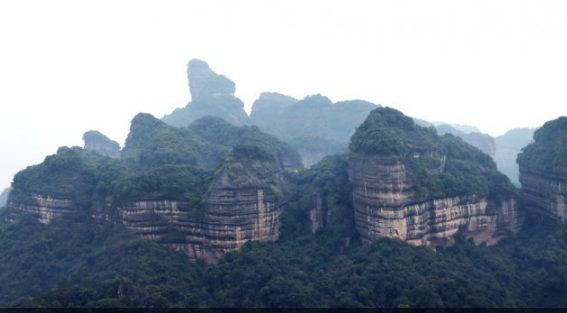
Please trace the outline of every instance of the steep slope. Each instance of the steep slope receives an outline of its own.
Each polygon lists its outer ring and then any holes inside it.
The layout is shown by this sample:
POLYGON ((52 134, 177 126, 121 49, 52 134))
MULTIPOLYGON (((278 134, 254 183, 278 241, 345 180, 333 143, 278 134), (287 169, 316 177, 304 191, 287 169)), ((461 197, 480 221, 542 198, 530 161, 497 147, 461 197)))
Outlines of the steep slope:
POLYGON ((493 243, 503 236, 507 230, 519 231, 521 217, 516 205, 515 190, 507 178, 496 170, 496 166, 489 156, 451 135, 439 137, 434 129, 417 126, 412 119, 393 109, 381 108, 373 111, 352 137, 350 146, 349 175, 352 184, 356 227, 364 242, 372 242, 381 237, 395 237, 417 245, 451 244, 454 236, 461 228, 477 242, 493 243))
POLYGON ((563 187, 567 185, 567 117, 561 117, 557 119, 547 122, 533 134, 534 141, 524 148, 517 158, 519 168, 523 199, 530 210, 536 216, 543 219, 564 225, 567 221, 567 188, 563 187))
POLYGON ((170 114, 163 117, 162 120, 171 125, 181 127, 185 127, 194 121, 205 116, 217 116, 235 125, 244 124, 248 124, 248 116, 243 109, 244 105, 242 101, 234 96, 235 88, 235 83, 224 76, 216 74, 205 61, 194 59, 188 63, 187 74, 192 101, 183 108, 178 108, 170 114))
POLYGON ((500 136, 495 138, 496 148, 496 152, 494 158, 499 170, 510 178, 511 182, 518 187, 520 186, 519 177, 519 169, 516 160, 518 155, 524 147, 526 147, 529 143, 533 141, 533 136, 535 129, 531 128, 519 128, 517 129, 513 129, 500 136))

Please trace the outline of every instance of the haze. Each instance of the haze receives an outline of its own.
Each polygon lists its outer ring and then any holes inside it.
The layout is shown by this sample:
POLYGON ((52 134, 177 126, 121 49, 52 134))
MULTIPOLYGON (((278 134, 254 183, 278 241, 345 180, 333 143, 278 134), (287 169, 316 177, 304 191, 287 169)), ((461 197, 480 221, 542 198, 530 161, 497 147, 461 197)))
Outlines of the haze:
POLYGON ((244 101, 248 110, 261 91, 275 91, 299 98, 320 93, 336 101, 358 98, 396 108, 408 115, 427 120, 473 125, 494 136, 516 127, 535 127, 566 113, 567 93, 567 1, 289 1, 95 1, 0 1, 0 86, 1 119, 0 124, 0 189, 8 186, 14 174, 29 165, 38 163, 61 146, 82 145, 82 133, 95 128, 122 144, 127 135, 130 121, 139 111, 161 117, 190 101, 186 76, 186 62, 194 57, 206 60, 217 73, 222 73, 236 82, 236 95, 244 101))

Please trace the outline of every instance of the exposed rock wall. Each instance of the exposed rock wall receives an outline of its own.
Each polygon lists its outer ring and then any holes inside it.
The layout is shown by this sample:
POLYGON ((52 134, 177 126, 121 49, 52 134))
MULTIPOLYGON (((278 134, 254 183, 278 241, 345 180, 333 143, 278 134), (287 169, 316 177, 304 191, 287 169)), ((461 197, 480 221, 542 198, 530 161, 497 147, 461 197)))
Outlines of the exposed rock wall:
MULTIPOLYGON (((119 210, 121 220, 127 228, 146 238, 168 244, 185 251, 191 259, 202 259, 209 263, 216 263, 226 252, 240 249, 248 240, 263 241, 276 241, 279 236, 280 219, 286 199, 282 190, 284 183, 280 171, 273 158, 269 161, 265 160, 246 158, 242 159, 242 154, 233 154, 220 170, 216 176, 206 200, 200 208, 191 207, 187 202, 173 201, 137 201, 121 206, 119 210)), ((242 148, 241 153, 248 152, 250 148, 242 148)), ((259 153, 257 149, 250 153, 259 153)))
POLYGON ((259 189, 232 190, 224 189, 214 191, 207 202, 203 217, 194 213, 187 203, 175 201, 139 201, 126 204, 119 209, 122 223, 129 229, 141 236, 149 239, 170 244, 186 252, 191 259, 202 259, 209 263, 216 263, 227 252, 240 249, 248 240, 267 241, 275 241, 279 236, 279 219, 283 209, 283 202, 277 201, 271 191, 259 189), (173 234, 172 238, 167 238, 173 234))
POLYGON ((119 144, 115 141, 111 140, 103 134, 97 131, 88 131, 83 135, 84 145, 84 149, 87 150, 94 151, 102 155, 108 156, 114 158, 120 158, 121 149, 119 144))
POLYGON ((552 172, 539 170, 525 166, 521 166, 519 179, 522 186, 522 192, 523 200, 530 211, 534 213, 542 219, 555 222, 563 225, 567 223, 567 168, 552 172))
POLYGON ((487 198, 479 195, 466 195, 434 199, 416 200, 417 185, 399 158, 391 157, 352 155, 349 161, 349 175, 353 188, 353 197, 355 213, 355 225, 364 243, 370 243, 381 237, 395 237, 415 245, 446 245, 452 243, 454 235, 461 229, 478 243, 484 242, 491 244, 497 241, 507 230, 518 231, 522 221, 513 199, 503 203, 498 212, 489 212, 487 198))
POLYGON ((56 198, 49 196, 32 193, 28 195, 30 200, 26 203, 14 202, 10 201, 8 204, 9 208, 15 209, 35 214, 37 214, 40 222, 46 224, 50 222, 53 218, 77 213, 76 205, 72 200, 68 199, 56 198))

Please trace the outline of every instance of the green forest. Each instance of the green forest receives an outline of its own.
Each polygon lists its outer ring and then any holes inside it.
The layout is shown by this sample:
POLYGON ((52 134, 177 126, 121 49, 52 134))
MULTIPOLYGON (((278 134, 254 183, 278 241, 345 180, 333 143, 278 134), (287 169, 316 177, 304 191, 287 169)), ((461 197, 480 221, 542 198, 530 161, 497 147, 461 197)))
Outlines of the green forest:
MULTIPOLYGON (((128 234, 121 226, 89 219, 57 220, 44 226, 27 214, 19 214, 14 221, 0 223, 0 282, 0 307, 253 307, 465 307, 564 307, 567 303, 567 229, 557 227, 531 226, 518 236, 509 238, 492 247, 477 246, 463 238, 457 238, 456 244, 449 248, 414 247, 398 240, 382 239, 369 246, 362 246, 354 236, 348 244, 344 240, 333 240, 336 234, 332 225, 313 234, 288 228, 279 242, 268 243, 248 242, 241 251, 228 253, 219 264, 208 266, 201 262, 189 262, 184 253, 128 234)), ((347 232, 354 235, 353 229, 340 229, 338 233, 347 232)), ((286 216, 289 223, 293 216, 286 216)))

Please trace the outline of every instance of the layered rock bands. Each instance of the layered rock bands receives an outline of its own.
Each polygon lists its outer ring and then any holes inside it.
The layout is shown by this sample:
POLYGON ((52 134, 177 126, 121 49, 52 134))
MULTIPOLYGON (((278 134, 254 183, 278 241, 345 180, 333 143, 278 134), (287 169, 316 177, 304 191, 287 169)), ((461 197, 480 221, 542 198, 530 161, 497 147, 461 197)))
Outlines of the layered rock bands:
POLYGON ((521 166, 519 178, 522 186, 523 201, 533 214, 542 219, 564 225, 567 221, 567 168, 555 171, 545 171, 526 166, 521 166))
POLYGON ((509 230, 515 232, 519 231, 522 221, 514 199, 502 202, 497 212, 489 212, 487 197, 473 194, 434 199, 416 200, 416 184, 399 158, 389 157, 352 155, 349 161, 349 176, 353 185, 353 197, 355 213, 355 225, 364 243, 370 243, 382 237, 398 238, 414 245, 449 245, 453 243, 455 234, 460 230, 468 237, 472 237, 478 243, 494 244, 509 230))

